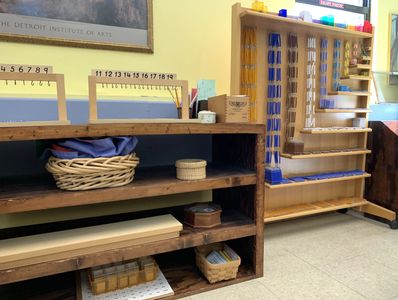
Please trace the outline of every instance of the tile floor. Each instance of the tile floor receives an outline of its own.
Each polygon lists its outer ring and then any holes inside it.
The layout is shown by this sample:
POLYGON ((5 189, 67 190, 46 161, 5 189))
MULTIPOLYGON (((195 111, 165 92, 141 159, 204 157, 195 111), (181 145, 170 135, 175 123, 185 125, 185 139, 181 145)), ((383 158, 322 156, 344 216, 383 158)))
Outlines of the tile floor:
POLYGON ((263 299, 365 299, 398 300, 398 230, 392 230, 386 225, 366 219, 349 211, 348 215, 332 213, 265 225, 265 236, 264 277, 262 278, 186 298, 184 300, 207 300, 211 299, 228 300, 263 299))

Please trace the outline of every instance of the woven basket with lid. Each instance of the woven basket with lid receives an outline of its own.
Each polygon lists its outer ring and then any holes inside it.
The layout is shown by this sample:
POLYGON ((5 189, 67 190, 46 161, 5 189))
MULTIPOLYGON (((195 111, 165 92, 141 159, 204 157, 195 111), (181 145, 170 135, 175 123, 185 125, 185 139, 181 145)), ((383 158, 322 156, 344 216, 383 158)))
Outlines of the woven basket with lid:
POLYGON ((205 179, 206 177, 206 167, 207 163, 205 160, 197 159, 183 159, 181 160, 177 160, 175 164, 177 173, 177 178, 181 180, 192 180, 205 179))

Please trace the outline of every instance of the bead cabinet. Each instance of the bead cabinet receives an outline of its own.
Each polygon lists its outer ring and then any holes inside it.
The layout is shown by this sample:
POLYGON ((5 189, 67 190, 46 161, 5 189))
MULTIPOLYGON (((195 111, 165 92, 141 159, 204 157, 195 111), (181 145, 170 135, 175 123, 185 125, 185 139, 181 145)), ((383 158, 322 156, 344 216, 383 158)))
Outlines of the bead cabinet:
POLYGON ((367 119, 371 81, 371 65, 373 34, 302 21, 244 8, 238 3, 233 6, 232 19, 231 94, 242 92, 241 71, 242 55, 241 35, 249 29, 256 34, 256 94, 251 98, 256 99, 256 123, 267 124, 269 119, 267 110, 268 104, 274 100, 269 98, 269 51, 268 40, 270 34, 279 34, 281 39, 281 66, 282 72, 281 85, 282 127, 280 131, 281 167, 283 179, 280 184, 265 182, 265 205, 264 222, 270 222, 330 211, 353 208, 366 213, 373 214, 391 221, 395 219, 395 213, 367 201, 363 196, 365 178, 371 176, 364 171, 366 154, 372 152, 366 148, 367 134, 372 131, 367 126, 367 119), (354 118, 361 118, 361 122, 365 121, 365 127, 354 127, 354 118))

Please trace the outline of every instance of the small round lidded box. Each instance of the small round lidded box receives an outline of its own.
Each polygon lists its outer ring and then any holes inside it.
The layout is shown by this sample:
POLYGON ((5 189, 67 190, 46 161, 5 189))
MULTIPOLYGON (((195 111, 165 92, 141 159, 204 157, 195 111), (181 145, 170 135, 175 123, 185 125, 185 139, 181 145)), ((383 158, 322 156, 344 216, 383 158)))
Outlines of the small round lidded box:
POLYGON ((182 160, 177 160, 175 164, 176 168, 176 177, 181 180, 194 180, 205 179, 206 177, 206 167, 207 163, 205 160, 197 159, 180 159, 182 160))

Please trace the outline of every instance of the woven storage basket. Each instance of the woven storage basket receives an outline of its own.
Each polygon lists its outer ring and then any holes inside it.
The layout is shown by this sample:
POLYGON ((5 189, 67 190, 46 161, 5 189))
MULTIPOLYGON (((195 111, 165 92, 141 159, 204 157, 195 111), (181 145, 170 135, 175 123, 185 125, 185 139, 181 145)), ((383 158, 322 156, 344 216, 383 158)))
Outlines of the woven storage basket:
POLYGON ((214 250, 222 250, 225 246, 221 243, 216 243, 214 244, 200 246, 195 248, 196 258, 196 264, 197 266, 210 283, 213 283, 225 280, 235 279, 237 276, 238 269, 241 262, 241 260, 238 256, 238 259, 233 261, 222 264, 213 264, 206 260, 206 256, 214 250))
POLYGON ((91 158, 61 159, 53 157, 50 157, 46 165, 46 169, 52 174, 56 182, 57 188, 68 190, 85 190, 109 187, 115 187, 124 185, 133 181, 135 172, 135 168, 139 163, 139 158, 135 156, 135 152, 128 155, 122 156, 91 158))
POLYGON ((192 180, 205 179, 206 177, 206 166, 207 164, 205 160, 195 159, 183 159, 181 160, 177 160, 175 165, 177 169, 177 178, 181 180, 192 180))

